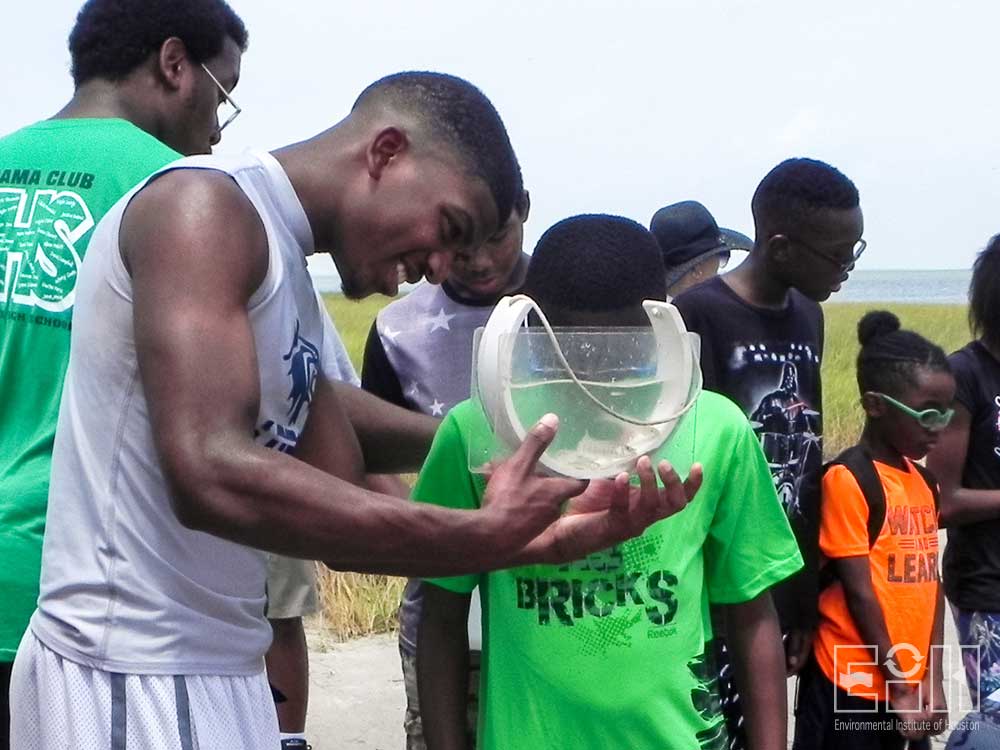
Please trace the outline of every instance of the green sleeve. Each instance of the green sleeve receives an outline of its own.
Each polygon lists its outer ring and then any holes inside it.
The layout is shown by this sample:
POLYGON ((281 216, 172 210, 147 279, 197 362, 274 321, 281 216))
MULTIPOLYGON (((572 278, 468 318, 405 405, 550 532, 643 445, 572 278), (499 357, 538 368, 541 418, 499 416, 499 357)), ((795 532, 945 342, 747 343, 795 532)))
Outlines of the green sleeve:
POLYGON ((718 442, 729 446, 722 449, 717 466, 725 475, 705 545, 705 574, 709 598, 713 603, 732 604, 749 601, 766 589, 790 576, 802 567, 803 563, 795 538, 775 491, 770 471, 757 440, 745 418, 740 414, 729 428, 732 440, 718 442))
MULTIPOLYGON (((466 412, 467 403, 458 406, 447 415, 438 430, 427 458, 420 472, 411 496, 414 501, 434 504, 454 509, 473 510, 480 508, 482 479, 468 469, 467 445, 459 424, 460 416, 466 412)), ((479 583, 480 575, 467 575, 454 577, 426 579, 431 583, 456 593, 471 593, 479 583)))

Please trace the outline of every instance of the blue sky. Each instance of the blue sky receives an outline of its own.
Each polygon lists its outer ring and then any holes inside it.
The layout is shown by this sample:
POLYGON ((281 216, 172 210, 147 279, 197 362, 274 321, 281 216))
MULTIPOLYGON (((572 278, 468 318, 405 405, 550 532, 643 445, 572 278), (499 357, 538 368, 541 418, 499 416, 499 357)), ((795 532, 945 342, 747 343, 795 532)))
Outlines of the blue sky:
MULTIPOLYGON (((620 213, 645 223, 660 205, 691 198, 705 203, 722 224, 753 234, 748 201, 759 179, 782 158, 799 155, 828 160, 854 179, 861 192, 869 247, 861 268, 964 268, 1000 224, 1000 140, 995 131, 1000 119, 994 35, 1000 24, 1000 4, 986 2, 750 2, 706 0, 687 2, 508 0, 332 3, 315 0, 232 0, 252 35, 235 97, 245 112, 227 132, 220 150, 280 146, 311 135, 343 118, 357 93, 377 76, 403 69, 434 69, 461 75, 480 85, 504 116, 532 194, 532 212, 525 236, 528 249, 551 223, 578 212, 620 213)), ((0 131, 6 132, 54 113, 71 94, 65 41, 79 3, 54 0, 44 3, 6 3, 3 11, 5 75, 0 131)))

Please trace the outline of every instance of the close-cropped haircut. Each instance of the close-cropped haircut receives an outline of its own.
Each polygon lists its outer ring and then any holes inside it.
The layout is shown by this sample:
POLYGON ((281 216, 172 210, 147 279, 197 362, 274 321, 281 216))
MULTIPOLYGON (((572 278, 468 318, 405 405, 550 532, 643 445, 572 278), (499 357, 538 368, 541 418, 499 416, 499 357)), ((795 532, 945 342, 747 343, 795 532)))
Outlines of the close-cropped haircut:
POLYGON ((666 282, 662 254, 654 236, 640 224, 620 216, 597 214, 570 217, 555 224, 542 235, 533 252, 523 290, 542 305, 549 304, 568 310, 601 312, 637 306, 647 299, 665 300, 666 296, 666 282))
POLYGON ((414 71, 389 75, 369 85, 356 100, 353 110, 374 100, 414 116, 432 138, 441 142, 455 151, 465 163, 470 171, 488 186, 496 207, 500 226, 508 219, 523 190, 521 170, 500 115, 486 96, 471 83, 455 76, 432 72, 414 71))
POLYGON ((936 371, 951 372, 944 350, 916 332, 901 329, 900 321, 893 313, 886 311, 870 311, 864 315, 858 324, 858 337, 861 347, 857 360, 857 377, 859 389, 862 394, 869 391, 885 393, 891 396, 899 396, 904 388, 916 386, 916 369, 927 368, 936 371))
POLYGON ((221 53, 226 37, 230 38, 245 52, 248 40, 245 24, 224 0, 88 0, 81 9, 69 37, 72 76, 76 87, 96 77, 118 82, 136 69, 152 54, 156 53, 168 38, 177 37, 183 42, 192 60, 197 63, 204 62, 221 53))
POLYGON ((859 206, 859 193, 853 182, 837 169, 824 162, 807 158, 792 158, 779 163, 765 176, 756 189, 751 204, 755 220, 796 226, 814 212, 820 210, 850 210, 859 206))
POLYGON ((974 336, 981 338, 994 347, 1000 347, 1000 234, 993 236, 975 260, 968 296, 969 302, 968 314, 970 327, 974 336))

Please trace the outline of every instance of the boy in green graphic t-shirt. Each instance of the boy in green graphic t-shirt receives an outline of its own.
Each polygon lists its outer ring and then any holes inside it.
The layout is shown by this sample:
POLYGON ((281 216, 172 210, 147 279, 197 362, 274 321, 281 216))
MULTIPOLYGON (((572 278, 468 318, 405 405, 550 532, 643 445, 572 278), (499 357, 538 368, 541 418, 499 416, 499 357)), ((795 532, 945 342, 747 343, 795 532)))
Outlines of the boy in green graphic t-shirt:
POLYGON ((121 2, 90 0, 81 11, 69 39, 75 94, 55 117, 32 124, 0 139, 0 405, 0 589, 0 750, 8 745, 8 688, 12 662, 38 598, 40 562, 54 435, 70 347, 70 333, 77 274, 97 222, 127 191, 154 171, 186 154, 208 153, 219 138, 220 86, 230 90, 238 80, 240 56, 248 37, 241 21, 222 0, 129 0, 121 2))
MULTIPOLYGON (((418 683, 428 749, 465 748, 464 705, 465 614, 471 592, 479 585, 483 602, 483 659, 479 749, 596 748, 662 749, 725 748, 727 740, 711 660, 709 603, 732 607, 733 641, 745 646, 744 678, 749 732, 762 748, 786 747, 785 673, 778 624, 767 589, 798 570, 802 563, 791 529, 777 502, 765 459, 744 416, 728 399, 704 391, 671 445, 686 445, 673 455, 669 445, 650 458, 671 460, 681 470, 694 460, 704 466, 703 486, 686 509, 650 527, 642 536, 565 566, 536 565, 474 576, 430 580, 419 634, 418 683)), ((555 326, 635 326, 643 322, 642 299, 665 299, 663 264, 654 237, 636 223, 616 216, 579 216, 561 222, 545 232, 534 252, 525 287, 555 326)), ((469 449, 489 427, 479 405, 468 400, 454 408, 444 420, 412 495, 417 502, 444 501, 451 507, 477 509, 483 494, 484 478, 468 471, 469 449)))

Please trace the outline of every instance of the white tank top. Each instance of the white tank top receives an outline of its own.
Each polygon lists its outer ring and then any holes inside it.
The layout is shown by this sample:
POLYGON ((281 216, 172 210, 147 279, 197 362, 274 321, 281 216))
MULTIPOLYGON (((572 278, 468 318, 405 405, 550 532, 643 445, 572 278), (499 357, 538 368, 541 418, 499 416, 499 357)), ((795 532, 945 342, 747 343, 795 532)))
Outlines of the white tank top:
MULTIPOLYGON (((136 358, 131 281, 120 256, 118 238, 123 212, 141 185, 118 201, 96 228, 79 275, 70 356, 55 440, 38 609, 30 623, 34 633, 49 647, 66 658, 107 671, 128 673, 233 675, 259 672, 272 634, 264 616, 266 575, 264 553, 181 525, 173 512, 170 493, 158 460, 136 358)), ((304 257, 314 249, 307 217, 283 169, 268 153, 252 152, 232 157, 193 157, 176 162, 161 171, 187 167, 219 170, 230 174, 260 214, 268 241, 268 271, 248 305, 257 353, 261 398, 254 439, 270 449, 291 451, 305 423, 324 344, 323 323, 304 257)))

